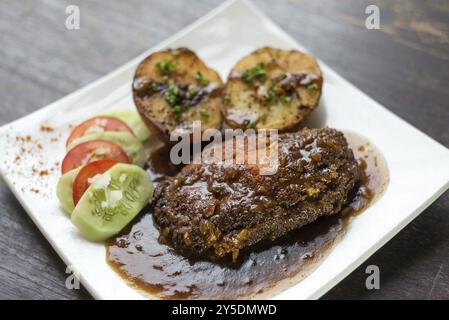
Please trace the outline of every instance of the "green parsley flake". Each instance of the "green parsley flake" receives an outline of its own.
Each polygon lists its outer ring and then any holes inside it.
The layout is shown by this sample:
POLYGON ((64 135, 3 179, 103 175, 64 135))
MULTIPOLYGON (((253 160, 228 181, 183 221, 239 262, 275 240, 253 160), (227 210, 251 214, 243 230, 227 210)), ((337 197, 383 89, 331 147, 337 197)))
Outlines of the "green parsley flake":
POLYGON ((232 101, 231 102, 231 97, 227 95, 226 95, 223 100, 226 105, 230 105, 232 101))
POLYGON ((254 67, 250 69, 245 70, 242 74, 243 81, 248 84, 253 82, 255 80, 261 80, 265 78, 266 72, 264 68, 264 64, 263 63, 259 63, 254 67))
POLYGON ((306 90, 307 90, 307 92, 311 93, 317 90, 318 90, 318 84, 314 83, 313 83, 309 85, 306 90))
POLYGON ((164 95, 165 100, 170 106, 174 107, 177 103, 180 94, 180 90, 178 86, 174 85, 170 85, 164 95))
POLYGON ((292 100, 291 96, 284 95, 283 94, 280 98, 281 103, 285 105, 286 105, 290 104, 292 100))
POLYGON ((271 90, 268 91, 267 101, 271 102, 275 100, 277 95, 276 94, 276 93, 271 90))
POLYGON ((171 74, 175 67, 175 65, 173 62, 173 61, 168 60, 164 60, 162 61, 158 61, 156 64, 156 66, 159 70, 160 74, 166 76, 171 74))
POLYGON ((205 107, 203 106, 201 106, 199 110, 201 116, 205 118, 209 118, 209 114, 205 107))
POLYGON ((243 121, 243 125, 245 125, 245 127, 250 128, 254 127, 256 125, 256 121, 250 121, 249 119, 246 119, 243 121))
POLYGON ((199 92, 199 88, 195 87, 191 87, 193 88, 190 88, 188 92, 189 96, 194 96, 199 92))
POLYGON ((211 82, 207 79, 205 79, 200 71, 197 71, 195 75, 195 78, 198 83, 203 86, 206 86, 211 82))

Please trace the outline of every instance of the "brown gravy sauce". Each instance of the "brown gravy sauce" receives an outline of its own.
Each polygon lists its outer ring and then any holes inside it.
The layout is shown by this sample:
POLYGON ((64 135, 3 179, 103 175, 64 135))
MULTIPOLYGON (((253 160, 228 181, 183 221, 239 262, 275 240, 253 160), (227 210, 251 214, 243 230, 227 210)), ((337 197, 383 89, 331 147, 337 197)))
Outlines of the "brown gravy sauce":
MULTIPOLYGON (((158 242, 159 231, 155 226, 150 212, 140 215, 128 229, 107 244, 107 261, 111 267, 134 287, 152 298, 173 299, 223 299, 246 298, 267 298, 299 282, 315 269, 337 241, 344 235, 347 224, 352 216, 361 212, 378 198, 387 187, 389 178, 387 166, 382 155, 368 140, 352 132, 345 132, 346 137, 358 160, 363 173, 358 187, 354 190, 351 201, 341 213, 320 219, 273 242, 264 241, 242 251, 236 264, 229 261, 212 262, 204 260, 192 260, 177 254, 169 247, 158 242)), ((157 178, 156 183, 161 176, 175 174, 178 168, 174 168, 169 162, 167 148, 159 148, 151 154, 148 170, 151 176, 157 178)))

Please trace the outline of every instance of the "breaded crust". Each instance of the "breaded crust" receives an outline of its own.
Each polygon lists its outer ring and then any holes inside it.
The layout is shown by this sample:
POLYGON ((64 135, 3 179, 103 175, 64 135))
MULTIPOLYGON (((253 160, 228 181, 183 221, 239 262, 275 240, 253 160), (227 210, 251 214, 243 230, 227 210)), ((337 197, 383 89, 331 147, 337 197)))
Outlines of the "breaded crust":
POLYGON ((280 134, 278 143, 279 157, 279 167, 274 175, 261 175, 257 165, 243 164, 224 164, 223 162, 186 165, 177 176, 168 179, 156 189, 153 204, 153 215, 161 231, 160 239, 185 254, 194 256, 203 255, 223 257, 229 253, 236 257, 241 249, 265 239, 274 240, 290 231, 301 227, 324 215, 330 215, 339 213, 359 178, 358 164, 342 133, 333 129, 304 129, 300 132, 280 134))

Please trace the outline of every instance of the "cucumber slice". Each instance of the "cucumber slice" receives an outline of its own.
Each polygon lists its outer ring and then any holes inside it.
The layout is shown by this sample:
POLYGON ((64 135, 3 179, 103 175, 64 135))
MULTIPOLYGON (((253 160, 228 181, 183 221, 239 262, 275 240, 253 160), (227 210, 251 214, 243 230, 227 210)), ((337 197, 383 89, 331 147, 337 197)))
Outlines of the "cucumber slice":
POLYGON ((153 188, 152 183, 148 175, 143 169, 138 166, 120 163, 114 166, 103 174, 95 176, 91 184, 79 201, 72 214, 71 219, 74 224, 79 228, 81 232, 88 240, 95 241, 103 241, 120 232, 148 203, 153 193, 153 188))
POLYGON ((124 109, 119 109, 106 111, 99 114, 100 115, 116 117, 124 122, 133 130, 135 134, 141 142, 148 140, 150 137, 151 133, 141 118, 139 114, 136 110, 127 108, 122 108, 124 109))
POLYGON ((73 194, 73 183, 77 175, 81 168, 80 167, 67 172, 59 178, 56 189, 56 194, 64 211, 70 215, 74 209, 73 194))
POLYGON ((134 136, 128 132, 114 132, 101 132, 88 134, 79 138, 74 140, 68 147, 68 150, 81 143, 90 140, 95 140, 97 139, 110 141, 117 144, 121 146, 126 153, 133 164, 143 167, 146 163, 147 159, 145 152, 144 147, 140 141, 134 136))

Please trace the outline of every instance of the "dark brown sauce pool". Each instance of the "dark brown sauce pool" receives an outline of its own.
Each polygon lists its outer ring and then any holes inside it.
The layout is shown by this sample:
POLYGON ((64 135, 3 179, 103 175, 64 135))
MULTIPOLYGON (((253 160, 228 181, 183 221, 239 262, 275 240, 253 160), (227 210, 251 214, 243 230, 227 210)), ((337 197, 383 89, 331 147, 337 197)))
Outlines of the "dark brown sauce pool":
MULTIPOLYGON (((382 155, 366 139, 353 133, 345 133, 363 172, 359 187, 355 188, 352 202, 339 214, 322 218, 273 242, 267 241, 259 243, 241 252, 237 264, 230 261, 211 262, 207 261, 194 261, 177 254, 169 247, 158 242, 159 232, 153 222, 151 212, 141 215, 130 228, 107 244, 107 260, 111 267, 136 288, 153 297, 167 299, 222 299, 245 298, 263 298, 274 294, 298 282, 309 274, 329 252, 332 247, 344 234, 350 217, 361 212, 383 193, 388 183, 388 170, 382 155)), ((150 158, 149 170, 152 177, 159 178, 163 175, 174 174, 178 170, 169 164, 167 149, 161 148, 153 152, 150 158)))

